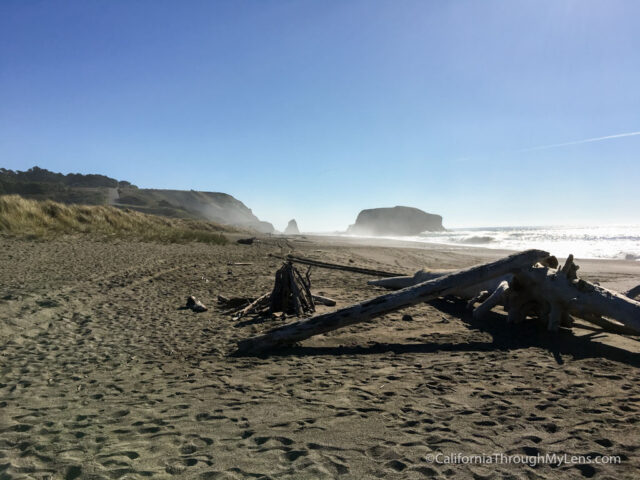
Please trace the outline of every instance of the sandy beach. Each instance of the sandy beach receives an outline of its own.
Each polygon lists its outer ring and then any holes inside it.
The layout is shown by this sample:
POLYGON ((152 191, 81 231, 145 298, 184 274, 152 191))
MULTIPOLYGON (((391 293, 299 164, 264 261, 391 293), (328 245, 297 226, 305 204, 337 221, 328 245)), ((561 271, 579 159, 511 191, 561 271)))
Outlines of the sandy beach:
MULTIPOLYGON (((379 241, 364 245, 354 238, 302 237, 265 237, 251 245, 160 244, 123 241, 105 242, 76 236, 43 242, 0 237, 0 479, 59 479, 174 478, 229 479, 387 479, 448 478, 472 479, 635 478, 640 468, 640 342, 632 337, 606 334, 584 324, 552 334, 534 322, 511 327, 498 309, 487 322, 475 323, 459 301, 438 300, 305 341, 300 345, 262 357, 230 357, 237 341, 291 320, 248 318, 235 321, 216 304, 217 295, 256 297, 270 290, 281 261, 273 256, 291 252, 311 258, 409 274, 420 268, 459 268, 502 256, 506 252, 379 241), (535 457, 539 455, 619 456, 620 464, 458 464, 444 461, 445 456, 495 454, 535 457), (199 314, 182 308, 188 295, 196 295, 210 310, 199 314)), ((366 283, 370 276, 315 267, 311 273, 312 291, 338 300, 338 308, 385 292, 366 283)), ((582 277, 621 291, 640 283, 640 262, 578 260, 582 277)))

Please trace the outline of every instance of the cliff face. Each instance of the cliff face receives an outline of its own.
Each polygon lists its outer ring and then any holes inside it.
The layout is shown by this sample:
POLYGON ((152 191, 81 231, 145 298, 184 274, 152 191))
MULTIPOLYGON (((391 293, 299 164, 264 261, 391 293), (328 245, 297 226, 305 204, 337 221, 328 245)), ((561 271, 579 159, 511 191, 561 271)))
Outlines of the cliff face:
POLYGON ((429 231, 443 231, 442 218, 440 215, 430 214, 416 208, 401 206, 397 206, 392 208, 379 208, 362 210, 359 214, 355 223, 349 227, 348 233, 360 235, 372 235, 376 236, 395 235, 416 235, 422 232, 429 231))
POLYGON ((153 213, 174 216, 170 214, 172 210, 200 219, 210 220, 225 225, 230 225, 248 228, 264 233, 273 233, 275 230, 272 224, 262 221, 243 203, 232 196, 225 193, 177 190, 138 189, 133 188, 119 188, 119 196, 115 201, 116 205, 126 206, 133 209, 144 210, 148 213, 153 213), (139 205, 141 199, 145 205, 139 205))
POLYGON ((283 234, 296 235, 300 233, 297 223, 295 219, 293 219, 289 221, 287 226, 283 234))
POLYGON ((110 205, 140 211, 144 213, 177 218, 207 220, 223 224, 252 229, 264 233, 275 233, 274 226, 257 218, 247 206, 232 196, 225 193, 175 190, 141 189, 126 181, 121 181, 101 175, 63 174, 51 172, 36 166, 27 171, 13 171, 0 168, 0 194, 17 194, 23 197, 38 200, 52 200, 67 204, 110 205))

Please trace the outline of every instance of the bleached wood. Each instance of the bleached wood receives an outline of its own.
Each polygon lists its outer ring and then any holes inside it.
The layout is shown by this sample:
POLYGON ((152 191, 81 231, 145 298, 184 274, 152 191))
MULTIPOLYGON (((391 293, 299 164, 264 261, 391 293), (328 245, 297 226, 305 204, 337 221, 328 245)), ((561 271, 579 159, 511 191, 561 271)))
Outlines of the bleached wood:
POLYGON ((368 285, 377 286, 393 290, 405 288, 449 274, 456 270, 419 270, 413 275, 392 277, 373 280, 367 282, 368 285))
MULTIPOLYGON (((378 286, 389 289, 394 290, 405 288, 450 274, 457 270, 419 270, 412 276, 403 276, 386 278, 367 282, 369 285, 378 286)), ((493 292, 503 280, 509 282, 512 277, 511 273, 497 278, 483 279, 477 284, 465 287, 461 287, 449 293, 462 299, 472 299, 478 296, 480 292, 484 291, 493 292)))
MULTIPOLYGON (((560 324, 557 311, 565 310, 569 314, 582 318, 588 321, 595 316, 602 316, 611 318, 636 331, 640 332, 640 303, 623 295, 583 280, 573 279, 565 275, 563 271, 555 271, 550 269, 533 267, 519 271, 514 277, 525 286, 532 296, 542 302, 546 302, 550 307, 548 328, 552 331, 556 330, 560 324)), ((569 275, 572 269, 568 269, 569 275)))
POLYGON ((312 297, 315 303, 320 304, 327 306, 334 306, 336 305, 336 301, 330 298, 314 294, 312 297))
POLYGON ((485 301, 491 294, 491 292, 485 290, 480 292, 479 292, 476 296, 467 301, 466 308, 468 310, 473 310, 475 306, 476 303, 481 303, 485 301))
POLYGON ((262 335, 238 342, 237 353, 260 352, 280 346, 294 343, 318 334, 324 333, 362 322, 387 313, 449 294, 454 290, 476 285, 487 279, 498 277, 529 267, 539 261, 548 257, 550 253, 539 250, 528 250, 496 261, 465 269, 410 287, 328 313, 312 317, 306 320, 291 323, 272 330, 262 335))
POLYGON ((473 310, 473 318, 477 320, 484 318, 491 309, 497 305, 503 303, 505 299, 506 294, 509 289, 509 284, 506 280, 502 281, 489 297, 477 307, 473 310))

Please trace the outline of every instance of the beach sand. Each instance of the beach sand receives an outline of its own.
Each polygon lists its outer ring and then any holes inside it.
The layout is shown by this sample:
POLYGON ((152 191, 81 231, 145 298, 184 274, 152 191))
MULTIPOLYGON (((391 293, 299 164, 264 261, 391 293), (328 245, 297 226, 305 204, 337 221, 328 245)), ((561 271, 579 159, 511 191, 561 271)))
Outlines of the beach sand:
MULTIPOLYGON (((443 300, 417 306, 306 341, 299 345, 264 357, 229 357, 235 342, 288 321, 250 318, 234 321, 216 305, 216 296, 257 296, 270 290, 281 260, 271 256, 290 252, 325 261, 409 273, 421 268, 458 268, 497 258, 506 252, 378 241, 364 246, 354 239, 312 237, 264 238, 250 246, 168 245, 121 241, 109 242, 70 237, 46 242, 0 238, 0 478, 110 479, 121 478, 283 479, 454 478, 467 479, 636 478, 640 467, 640 344, 635 338, 604 334, 585 325, 551 335, 535 321, 511 327, 499 311, 482 324, 473 322, 460 303, 443 300), (618 455, 621 464, 439 464, 454 455, 496 455, 618 455), (210 311, 198 314, 181 308, 190 294, 207 304, 210 311), (247 261, 253 265, 227 265, 247 261)), ((313 268, 312 291, 337 299, 338 308, 385 292, 365 284, 371 277, 342 271, 313 268)), ((579 260, 581 276, 622 291, 640 282, 640 262, 579 260)))

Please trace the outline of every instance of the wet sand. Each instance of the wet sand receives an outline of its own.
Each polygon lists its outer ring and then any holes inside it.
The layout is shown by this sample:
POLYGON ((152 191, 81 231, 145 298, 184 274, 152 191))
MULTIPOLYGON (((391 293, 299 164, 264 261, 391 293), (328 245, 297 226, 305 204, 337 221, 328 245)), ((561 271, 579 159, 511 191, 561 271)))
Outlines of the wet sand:
MULTIPOLYGON (((255 479, 474 478, 634 478, 640 468, 640 342, 634 338, 606 334, 585 325, 551 335, 535 322, 510 327, 498 309, 487 322, 474 323, 459 302, 439 300, 308 340, 297 346, 263 357, 229 357, 236 341, 290 320, 250 318, 234 321, 216 305, 216 296, 257 296, 270 290, 280 261, 272 256, 290 252, 326 261, 410 273, 420 268, 460 268, 501 256, 500 251, 380 242, 364 246, 354 240, 325 237, 270 238, 248 246, 169 245, 94 241, 77 237, 45 242, 0 238, 0 478, 150 478, 255 479), (620 455, 622 464, 591 465, 444 464, 425 461, 427 455, 474 455, 620 455), (200 314, 181 309, 188 295, 194 295, 211 309, 200 314), (236 262, 252 262, 243 266, 227 265, 236 262)), ((341 307, 385 292, 365 284, 372 277, 347 272, 314 268, 311 274, 313 291, 336 299, 341 307)), ((622 291, 640 282, 640 262, 579 261, 581 276, 622 291)))

